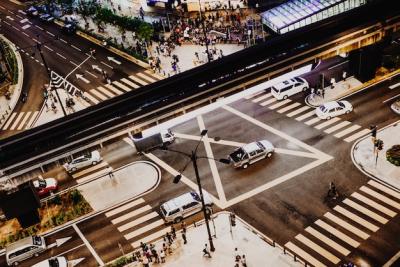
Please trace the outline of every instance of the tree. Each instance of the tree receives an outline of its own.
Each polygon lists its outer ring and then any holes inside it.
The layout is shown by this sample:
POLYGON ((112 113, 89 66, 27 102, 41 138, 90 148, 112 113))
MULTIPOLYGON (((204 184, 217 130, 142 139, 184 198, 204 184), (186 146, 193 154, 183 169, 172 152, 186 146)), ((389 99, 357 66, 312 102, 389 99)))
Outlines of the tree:
POLYGON ((147 42, 150 40, 154 33, 154 29, 153 28, 150 24, 146 23, 142 23, 138 28, 136 33, 139 38, 146 41, 147 42))
POLYGON ((386 151, 386 157, 388 161, 396 166, 400 166, 400 145, 395 145, 386 151))

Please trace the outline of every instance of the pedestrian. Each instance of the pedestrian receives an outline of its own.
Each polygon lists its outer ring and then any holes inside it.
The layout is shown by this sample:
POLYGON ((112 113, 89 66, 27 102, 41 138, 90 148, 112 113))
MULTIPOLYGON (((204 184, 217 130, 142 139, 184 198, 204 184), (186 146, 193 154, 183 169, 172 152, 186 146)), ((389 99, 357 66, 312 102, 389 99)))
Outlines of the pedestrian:
POLYGON ((234 253, 235 258, 235 262, 240 262, 241 258, 241 256, 239 252, 237 247, 236 246, 234 253))
POLYGON ((113 169, 111 168, 109 168, 109 177, 110 179, 114 178, 113 169))
POLYGON ((247 263, 246 260, 245 255, 242 255, 242 257, 241 261, 242 267, 247 267, 247 263))
POLYGON ((335 78, 332 77, 330 81, 331 85, 331 89, 333 89, 335 84, 335 78))
POLYGON ((153 255, 155 263, 160 263, 159 255, 158 255, 157 251, 154 246, 151 248, 152 257, 153 255))
POLYGON ((161 263, 165 263, 165 258, 166 256, 164 251, 163 248, 160 252, 161 263))
POLYGON ((171 233, 172 239, 175 239, 176 237, 176 230, 174 226, 172 224, 171 226, 171 233))
POLYGON ((111 85, 111 79, 109 78, 107 78, 107 84, 111 85))
POLYGON ((171 245, 173 241, 171 234, 168 232, 166 234, 166 240, 168 241, 169 245, 171 245))
POLYGON ((324 87, 321 91, 322 97, 323 99, 325 95, 325 90, 324 87))
POLYGON ((149 267, 149 260, 146 255, 143 255, 142 260, 143 267, 149 267))
POLYGON ((335 184, 332 182, 330 182, 329 187, 328 193, 327 195, 328 197, 332 197, 333 201, 334 200, 338 197, 338 192, 337 192, 335 184))
POLYGON ((347 77, 347 72, 345 71, 343 71, 342 76, 343 81, 345 81, 347 77))
POLYGON ((184 244, 188 244, 187 243, 186 235, 184 231, 182 231, 182 238, 184 242, 184 244))
POLYGON ((183 220, 181 223, 181 228, 184 233, 186 233, 186 224, 183 220))
POLYGON ((205 246, 203 250, 203 256, 209 256, 207 257, 211 258, 211 255, 208 249, 207 244, 205 244, 205 246))

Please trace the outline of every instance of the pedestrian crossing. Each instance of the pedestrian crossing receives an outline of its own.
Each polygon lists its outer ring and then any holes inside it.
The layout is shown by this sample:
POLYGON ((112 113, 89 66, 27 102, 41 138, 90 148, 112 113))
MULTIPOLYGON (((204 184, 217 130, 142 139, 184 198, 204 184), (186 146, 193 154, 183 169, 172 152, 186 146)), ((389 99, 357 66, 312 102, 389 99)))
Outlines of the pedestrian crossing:
POLYGON ((80 171, 72 173, 71 175, 74 180, 79 184, 90 181, 91 180, 102 176, 107 175, 113 172, 113 168, 105 161, 103 159, 103 161, 95 165, 93 165, 80 171))
POLYGON ((35 120, 39 114, 39 111, 28 111, 26 112, 13 112, 8 119, 1 129, 4 130, 15 131, 19 131, 25 129, 29 129, 32 127, 35 120))
MULTIPOLYGON (((88 100, 90 105, 94 105, 106 100, 133 90, 137 89, 141 87, 157 81, 163 78, 148 71, 136 73, 126 78, 122 78, 122 79, 118 81, 114 81, 110 84, 106 84, 103 86, 99 86, 88 91, 83 94, 88 100)), ((75 93, 71 90, 72 91, 67 91, 71 94, 75 93)))
POLYGON ((316 114, 314 108, 298 102, 294 102, 289 99, 279 101, 269 92, 262 91, 245 97, 244 99, 248 100, 263 107, 273 110, 281 114, 285 114, 286 116, 294 119, 318 130, 322 131, 327 134, 330 134, 335 137, 349 143, 361 137, 370 133, 370 129, 363 129, 362 126, 358 125, 346 120, 343 120, 339 117, 335 117, 328 120, 321 120, 316 114))
POLYGON ((164 221, 155 209, 145 202, 144 198, 139 198, 116 208, 105 213, 105 216, 110 219, 110 221, 131 245, 134 249, 140 247, 140 242, 147 243, 155 241, 164 237, 167 232, 169 232, 170 228, 166 226, 164 221))
POLYGON ((337 265, 340 261, 345 261, 347 256, 364 242, 368 242, 368 239, 392 219, 400 212, 400 193, 374 180, 369 180, 367 184, 362 186, 355 192, 335 206, 331 211, 326 212, 323 216, 294 237, 294 239, 286 243, 285 247, 309 263, 316 267, 337 265))

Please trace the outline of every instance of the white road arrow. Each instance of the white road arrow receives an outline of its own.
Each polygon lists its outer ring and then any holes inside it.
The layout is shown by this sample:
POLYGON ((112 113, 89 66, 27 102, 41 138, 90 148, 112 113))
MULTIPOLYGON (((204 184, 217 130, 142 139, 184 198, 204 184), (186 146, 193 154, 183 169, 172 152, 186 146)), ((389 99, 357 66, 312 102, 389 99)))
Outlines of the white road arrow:
POLYGON ((102 70, 99 66, 98 68, 98 65, 92 65, 92 69, 96 70, 100 72, 102 72, 102 70))
POLYGON ((85 78, 84 78, 82 74, 76 74, 76 78, 79 79, 80 79, 86 83, 87 83, 87 84, 91 82, 87 79, 85 78))
POLYGON ((10 16, 6 16, 7 19, 10 20, 14 21, 14 19, 10 16))
POLYGON ((73 267, 77 265, 86 258, 77 258, 79 259, 69 260, 68 263, 68 267, 73 267))
POLYGON ((113 57, 107 57, 108 61, 111 61, 119 65, 122 63, 118 61, 113 57))
POLYGON ((53 243, 47 246, 47 249, 50 249, 54 247, 59 247, 65 243, 70 239, 73 237, 65 237, 67 238, 56 239, 56 242, 53 243))

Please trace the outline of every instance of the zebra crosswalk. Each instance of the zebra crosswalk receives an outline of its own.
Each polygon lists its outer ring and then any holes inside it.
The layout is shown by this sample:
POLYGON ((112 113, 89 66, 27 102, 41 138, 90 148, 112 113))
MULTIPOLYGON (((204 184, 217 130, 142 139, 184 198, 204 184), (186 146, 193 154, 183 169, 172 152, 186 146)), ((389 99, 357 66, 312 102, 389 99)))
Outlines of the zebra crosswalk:
POLYGON ((97 164, 84 169, 78 172, 72 173, 71 175, 74 180, 79 184, 86 182, 101 176, 106 175, 113 171, 113 169, 107 162, 103 160, 103 161, 97 164))
POLYGON ((4 130, 15 131, 19 131, 25 129, 29 129, 32 127, 35 120, 39 114, 39 111, 29 111, 25 112, 13 112, 1 129, 4 130))
POLYGON ((363 129, 362 126, 358 125, 346 120, 342 120, 340 117, 335 117, 329 120, 323 120, 318 117, 315 112, 315 109, 301 103, 293 101, 289 99, 278 101, 273 97, 271 93, 263 91, 264 92, 258 92, 252 95, 246 96, 245 99, 261 106, 275 111, 281 114, 285 114, 286 116, 294 119, 318 130, 322 131, 327 134, 330 134, 335 137, 349 143, 371 132, 369 129, 363 129))
POLYGON ((171 229, 165 225, 164 221, 155 210, 155 209, 145 202, 144 198, 139 198, 116 208, 105 213, 105 215, 110 221, 131 245, 133 249, 140 247, 140 242, 147 243, 160 239, 171 229))
POLYGON ((374 180, 369 180, 367 184, 362 186, 330 211, 325 213, 323 216, 294 237, 294 239, 286 243, 285 247, 315 267, 336 265, 357 248, 392 219, 400 212, 400 193, 374 180))

